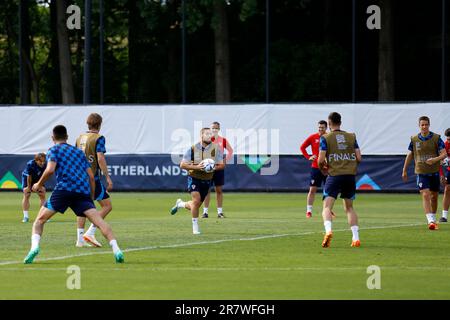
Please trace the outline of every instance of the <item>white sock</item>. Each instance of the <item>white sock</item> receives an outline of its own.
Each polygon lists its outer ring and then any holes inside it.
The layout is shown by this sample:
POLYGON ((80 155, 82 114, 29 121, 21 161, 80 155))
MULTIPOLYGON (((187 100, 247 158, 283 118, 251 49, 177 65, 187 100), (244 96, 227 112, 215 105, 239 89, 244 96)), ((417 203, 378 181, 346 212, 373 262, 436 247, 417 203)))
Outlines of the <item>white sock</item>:
POLYGON ((28 211, 23 211, 23 214, 24 218, 29 218, 28 211))
POLYGON ((84 228, 77 228, 77 241, 80 242, 84 242, 83 236, 84 232, 84 228))
POLYGON ((436 215, 433 213, 430 213, 426 214, 426 215, 428 223, 432 223, 433 221, 433 224, 436 220, 436 215))
POLYGON ((198 218, 192 218, 193 233, 194 232, 198 232, 199 230, 198 222, 198 218))
POLYGON ((324 225, 326 233, 331 233, 332 231, 332 221, 326 220, 325 222, 324 220, 324 225))
POLYGON ((185 208, 186 203, 184 201, 180 201, 178 205, 178 208, 185 208))
POLYGON ((31 238, 31 250, 37 249, 39 246, 39 244, 41 236, 38 234, 33 234, 31 238))
POLYGON ((91 236, 95 236, 96 229, 97 229, 95 225, 91 224, 89 228, 86 233, 86 234, 91 236))
POLYGON ((223 212, 223 211, 222 207, 218 208, 217 209, 218 214, 222 214, 223 212))
POLYGON ((442 213, 442 217, 447 219, 448 217, 448 210, 443 210, 442 213))
POLYGON ((208 207, 204 207, 203 210, 203 214, 208 214, 208 207))
POLYGON ((307 205, 307 212, 311 212, 312 214, 313 206, 311 205, 307 205))
POLYGON ((119 250, 120 252, 120 249, 118 245, 116 240, 114 239, 109 242, 109 243, 112 248, 114 254, 116 254, 119 250))
POLYGON ((354 241, 359 240, 359 231, 358 233, 359 227, 356 225, 352 226, 351 225, 352 236, 352 240, 354 241))

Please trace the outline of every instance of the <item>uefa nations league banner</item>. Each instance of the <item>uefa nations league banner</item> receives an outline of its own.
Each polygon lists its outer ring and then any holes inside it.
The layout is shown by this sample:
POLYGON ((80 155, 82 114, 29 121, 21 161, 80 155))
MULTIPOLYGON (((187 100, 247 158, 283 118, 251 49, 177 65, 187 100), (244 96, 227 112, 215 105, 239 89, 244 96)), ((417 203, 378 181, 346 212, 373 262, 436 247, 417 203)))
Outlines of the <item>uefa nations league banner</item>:
MULTIPOLYGON (((256 157, 246 156, 234 156, 234 164, 228 164, 225 173, 225 189, 229 191, 305 191, 309 188, 310 174, 310 163, 301 156, 286 155, 277 157, 261 156, 256 157)), ((186 190, 187 172, 180 169, 178 164, 172 160, 171 155, 107 155, 108 168, 114 183, 114 191, 181 191, 186 190)), ((409 191, 416 190, 415 177, 412 164, 409 170, 409 183, 402 183, 401 174, 404 160, 404 156, 365 156, 359 168, 356 181, 358 190, 409 191)), ((32 155, 0 155, 0 189, 21 189, 21 172, 25 167, 28 160, 33 159, 32 155)), ((52 189, 55 183, 54 176, 47 184, 47 189, 52 189)))

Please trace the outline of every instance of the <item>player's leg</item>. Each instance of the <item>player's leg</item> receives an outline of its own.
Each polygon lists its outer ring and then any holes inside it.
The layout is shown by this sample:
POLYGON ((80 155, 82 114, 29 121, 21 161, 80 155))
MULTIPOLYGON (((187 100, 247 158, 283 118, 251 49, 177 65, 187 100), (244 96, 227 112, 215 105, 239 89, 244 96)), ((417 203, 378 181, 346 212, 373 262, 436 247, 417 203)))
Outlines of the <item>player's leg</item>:
MULTIPOLYGON (((188 205, 191 212, 192 218, 192 222, 193 234, 200 234, 198 223, 199 209, 202 203, 202 197, 200 191, 191 192, 191 194, 192 199, 189 203, 188 205)), ((206 194, 205 192, 205 196, 206 198, 206 194)))
POLYGON ((44 205, 46 201, 46 191, 45 187, 41 187, 43 188, 38 192, 38 195, 40 199, 40 203, 41 207, 44 206, 44 205))
POLYGON ((26 186, 23 190, 22 208, 23 212, 23 218, 22 222, 28 222, 29 220, 29 212, 30 204, 31 190, 30 192, 26 186))
POLYGON ((203 203, 203 211, 202 218, 208 218, 208 212, 210 201, 210 193, 211 195, 210 189, 206 197, 204 202, 203 203))
POLYGON ((225 216, 223 212, 223 186, 221 185, 216 185, 215 188, 217 202, 217 206, 218 218, 224 218, 225 216))
POLYGON ((83 237, 85 228, 86 218, 87 217, 81 216, 77 216, 76 221, 77 219, 77 236, 76 247, 81 247, 90 246, 85 242, 83 237))
POLYGON ((225 183, 225 171, 223 170, 219 170, 214 172, 213 180, 212 181, 215 187, 217 206, 218 219, 219 218, 224 218, 225 216, 223 212, 223 186, 225 183))
POLYGON ((344 209, 347 215, 348 223, 351 229, 352 233, 352 240, 351 247, 359 247, 360 245, 359 233, 358 218, 356 213, 353 207, 353 202, 356 196, 356 185, 355 176, 351 175, 341 176, 342 181, 341 182, 341 198, 343 199, 344 209))
POLYGON ((430 198, 431 212, 434 214, 436 214, 438 205, 438 192, 430 190, 430 198))
POLYGON ((322 215, 324 227, 325 229, 325 235, 322 243, 322 247, 327 248, 329 247, 331 242, 332 236, 332 209, 334 205, 336 198, 332 196, 324 196, 322 215))
POLYGON ((351 199, 343 199, 344 207, 344 209, 347 215, 348 223, 351 229, 352 233, 352 242, 351 246, 354 247, 359 247, 360 245, 359 233, 358 218, 353 206, 353 200, 351 199))
POLYGON ((308 218, 312 217, 313 203, 314 205, 315 196, 317 191, 317 187, 315 186, 310 186, 309 191, 307 197, 307 208, 306 217, 308 218))
POLYGON ((25 258, 24 261, 25 264, 29 264, 33 262, 34 258, 38 255, 40 250, 39 245, 41 237, 43 233, 45 223, 57 212, 52 209, 42 206, 40 210, 36 219, 33 224, 31 240, 31 247, 29 252, 25 258))
POLYGON ((437 229, 436 218, 435 212, 433 214, 431 202, 432 198, 431 193, 431 180, 429 176, 420 174, 417 177, 417 185, 420 191, 424 212, 426 216, 428 224, 428 228, 431 230, 437 229))
MULTIPOLYGON (((95 232, 97 228, 92 222, 89 228, 85 234, 83 235, 83 239, 87 242, 96 247, 100 247, 102 246, 100 242, 95 238, 95 232)), ((110 198, 106 198, 106 199, 98 201, 102 209, 98 211, 103 220, 112 210, 112 205, 111 200, 110 198)))
POLYGON ((448 180, 447 181, 445 185, 443 200, 443 205, 442 216, 440 220, 438 221, 443 222, 447 222, 448 220, 448 212, 450 205, 450 186, 448 180))
POLYGON ((431 199, 431 193, 429 189, 428 188, 426 189, 422 189, 420 192, 422 197, 422 201, 423 207, 427 220, 429 229, 431 230, 435 230, 437 226, 436 223, 436 215, 432 212, 431 199))
MULTIPOLYGON (((177 213, 179 209, 184 208, 190 211, 191 209, 191 201, 184 202, 182 199, 177 199, 175 205, 171 208, 170 213, 173 215, 177 213)), ((193 178, 189 176, 188 177, 187 183, 188 181, 187 191, 190 193, 194 191, 198 191, 196 190, 198 182, 198 181, 193 178)))
POLYGON ((98 212, 95 208, 91 208, 83 212, 83 213, 91 222, 99 228, 103 236, 107 239, 109 243, 112 248, 116 261, 116 262, 120 263, 124 262, 124 258, 123 254, 118 245, 114 235, 111 227, 105 222, 101 216, 99 210, 98 212))

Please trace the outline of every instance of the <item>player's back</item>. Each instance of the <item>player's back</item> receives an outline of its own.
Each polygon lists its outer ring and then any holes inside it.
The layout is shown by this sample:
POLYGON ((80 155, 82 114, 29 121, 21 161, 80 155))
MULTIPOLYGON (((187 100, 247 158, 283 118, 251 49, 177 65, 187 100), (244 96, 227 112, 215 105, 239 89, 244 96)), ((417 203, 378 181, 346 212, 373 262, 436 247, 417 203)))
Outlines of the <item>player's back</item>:
POLYGON ((333 131, 323 136, 323 138, 326 142, 327 148, 326 152, 328 165, 328 171, 331 176, 344 175, 356 175, 357 167, 357 159, 355 149, 359 148, 356 141, 356 136, 354 133, 350 133, 338 130, 339 131, 333 131))
POLYGON ((80 135, 76 141, 76 147, 83 151, 88 161, 91 165, 92 170, 95 175, 99 175, 99 167, 98 163, 97 150, 97 142, 101 136, 100 134, 92 132, 87 132, 80 135))
POLYGON ((90 194, 89 178, 86 169, 90 167, 85 155, 82 151, 73 146, 66 143, 57 144, 49 149, 47 156, 47 162, 56 162, 56 176, 57 184, 54 190, 63 190, 86 194, 90 194))

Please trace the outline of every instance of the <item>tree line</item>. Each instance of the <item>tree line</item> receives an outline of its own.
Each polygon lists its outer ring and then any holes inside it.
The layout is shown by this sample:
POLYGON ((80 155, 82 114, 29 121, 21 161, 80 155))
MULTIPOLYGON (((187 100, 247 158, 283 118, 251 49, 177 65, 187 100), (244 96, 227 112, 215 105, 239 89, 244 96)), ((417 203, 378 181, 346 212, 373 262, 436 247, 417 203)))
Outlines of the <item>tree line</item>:
MULTIPOLYGON (((356 43, 354 60, 352 46, 352 0, 268 0, 107 0, 105 4, 104 103, 182 103, 183 29, 185 33, 186 103, 260 103, 266 101, 268 87, 270 102, 351 102, 353 75, 357 101, 433 101, 441 99, 441 1, 433 0, 428 2, 399 0, 356 1, 356 43), (366 8, 374 3, 381 8, 381 30, 368 30, 366 8), (420 26, 414 25, 414 15, 428 22, 420 26), (267 61, 266 38, 269 42, 269 60, 267 61), (269 33, 266 34, 266 16, 268 12, 269 33), (266 62, 270 76, 266 78, 266 62)), ((82 104, 84 63, 84 23, 81 30, 69 30, 66 25, 68 6, 74 4, 80 7, 84 19, 84 0, 13 0, 0 2, 0 104, 19 104, 21 95, 23 104, 82 104), (22 30, 23 92, 19 92, 19 30, 22 30), (23 7, 19 13, 19 1, 23 7)), ((91 103, 99 103, 99 15, 98 0, 92 0, 91 103)))

